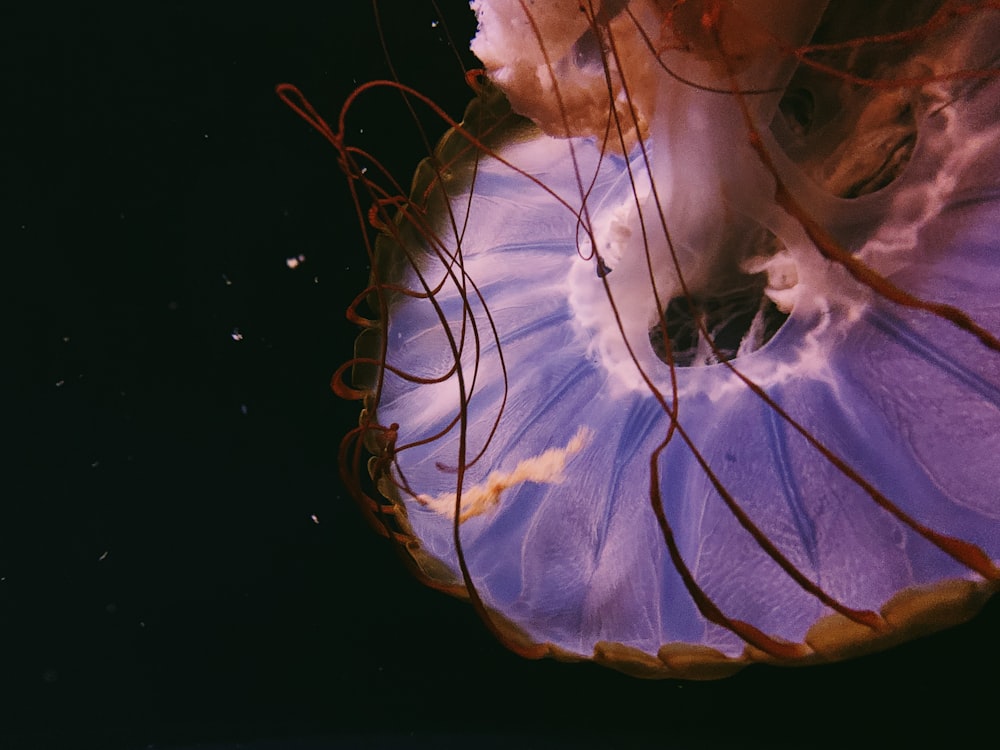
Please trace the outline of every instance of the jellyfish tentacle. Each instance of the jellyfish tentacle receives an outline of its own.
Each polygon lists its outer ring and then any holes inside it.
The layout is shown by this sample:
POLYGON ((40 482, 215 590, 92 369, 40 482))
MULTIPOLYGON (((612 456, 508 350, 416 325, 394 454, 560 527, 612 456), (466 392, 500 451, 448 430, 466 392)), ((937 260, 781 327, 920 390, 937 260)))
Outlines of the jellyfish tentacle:
POLYGON ((681 577, 688 592, 700 612, 706 619, 731 631, 747 643, 774 657, 791 660, 802 659, 813 652, 807 645, 786 642, 773 638, 748 622, 726 616, 697 583, 688 566, 683 559, 671 526, 664 512, 662 498, 660 497, 659 452, 654 452, 650 462, 650 489, 652 504, 674 567, 681 577))

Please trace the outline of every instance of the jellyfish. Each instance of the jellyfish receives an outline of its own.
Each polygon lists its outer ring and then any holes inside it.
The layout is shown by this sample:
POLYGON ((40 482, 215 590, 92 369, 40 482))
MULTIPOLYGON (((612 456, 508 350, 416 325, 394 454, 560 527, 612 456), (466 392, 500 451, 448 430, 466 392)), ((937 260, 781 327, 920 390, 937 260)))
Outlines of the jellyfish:
POLYGON ((485 68, 468 75, 475 94, 460 123, 398 80, 359 88, 332 129, 291 89, 282 94, 336 145, 360 213, 373 227, 371 283, 348 309, 362 329, 354 356, 333 378, 337 393, 364 401, 360 420, 340 448, 345 477, 378 531, 394 539, 414 572, 431 586, 470 600, 490 631, 523 656, 595 661, 641 677, 717 678, 753 663, 804 664, 854 657, 967 620, 997 590, 1000 577, 1000 269, 1000 127, 996 44, 1000 20, 996 3, 898 0, 473 0, 479 27, 471 48, 485 68), (389 86, 451 127, 404 190, 371 155, 347 144, 344 121, 357 99, 376 86, 389 86))

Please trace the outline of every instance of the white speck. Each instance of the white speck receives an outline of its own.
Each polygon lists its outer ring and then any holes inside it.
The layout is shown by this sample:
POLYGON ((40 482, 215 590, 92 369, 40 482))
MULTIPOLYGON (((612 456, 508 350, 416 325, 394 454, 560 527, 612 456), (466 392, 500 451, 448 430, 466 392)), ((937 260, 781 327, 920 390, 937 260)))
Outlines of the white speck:
POLYGON ((431 22, 431 28, 437 28, 439 24, 439 21, 435 20, 431 22))
POLYGON ((246 404, 241 404, 240 407, 240 411, 244 416, 248 414, 248 408, 246 404))
POLYGON ((96 468, 99 466, 100 462, 96 460, 91 463, 91 468, 96 468))
POLYGON ((70 339, 70 337, 68 336, 64 336, 63 335, 62 340, 65 343, 69 343, 70 339))
POLYGON ((232 281, 230 280, 226 274, 222 274, 222 278, 227 286, 231 286, 232 285, 232 281))
POLYGON ((208 139, 209 137, 210 136, 206 133, 202 135, 204 139, 208 139))
POLYGON ((289 269, 293 269, 297 268, 300 264, 305 262, 306 258, 305 254, 300 254, 297 256, 286 258, 286 264, 289 269))
POLYGON ((314 523, 318 524, 319 522, 318 518, 316 514, 312 514, 310 517, 314 523))
POLYGON ((98 557, 99 561, 103 561, 104 560, 108 557, 109 553, 110 552, 106 550, 98 557))
POLYGON ((231 334, 231 337, 233 340, 238 342, 243 340, 243 335, 238 328, 234 328, 231 334))
POLYGON ((59 379, 61 380, 56 381, 55 385, 56 387, 60 387, 64 385, 65 381, 63 379, 59 379))
POLYGON ((362 175, 366 174, 368 170, 368 167, 362 167, 361 171, 360 169, 362 175))

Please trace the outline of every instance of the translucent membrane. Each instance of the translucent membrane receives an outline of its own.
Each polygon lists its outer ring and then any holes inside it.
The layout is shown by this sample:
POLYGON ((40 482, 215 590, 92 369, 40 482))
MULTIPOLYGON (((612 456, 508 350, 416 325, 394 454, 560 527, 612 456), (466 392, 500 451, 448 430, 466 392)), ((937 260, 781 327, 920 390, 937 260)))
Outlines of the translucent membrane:
MULTIPOLYGON (((718 677, 753 661, 796 663, 836 659, 879 648, 968 618, 996 588, 1000 555, 1000 272, 997 261, 1000 232, 1000 83, 994 73, 1000 15, 992 3, 649 0, 590 2, 477 0, 480 28, 472 49, 487 65, 474 102, 418 170, 408 199, 360 169, 365 158, 328 129, 362 203, 373 197, 372 221, 380 228, 367 300, 376 315, 358 341, 352 389, 335 377, 337 391, 366 401, 359 428, 346 438, 342 458, 352 484, 379 529, 397 538, 420 576, 439 588, 470 597, 490 627, 511 647, 530 656, 594 659, 642 676, 718 677), (368 467, 384 500, 365 494, 356 476, 363 444, 374 455, 368 467)), ((415 107, 428 104, 404 88, 415 107)))

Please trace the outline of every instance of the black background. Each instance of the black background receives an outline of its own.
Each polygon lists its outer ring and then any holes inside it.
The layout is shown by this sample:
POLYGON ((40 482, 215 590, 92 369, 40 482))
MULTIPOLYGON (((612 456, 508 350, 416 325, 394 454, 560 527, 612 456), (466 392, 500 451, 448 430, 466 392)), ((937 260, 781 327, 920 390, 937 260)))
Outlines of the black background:
MULTIPOLYGON (((330 121, 358 83, 389 75, 368 0, 321 3, 286 2, 241 8, 183 2, 5 11, 4 222, 5 435, 0 545, 0 747, 177 747, 534 746, 796 747, 893 744, 897 734, 962 743, 990 724, 1000 663, 998 606, 964 627, 860 661, 802 670, 752 669, 719 683, 641 682, 595 666, 523 661, 492 641, 468 606, 413 583, 387 543, 370 532, 339 484, 336 444, 356 420, 357 405, 338 401, 327 388, 331 373, 349 356, 355 332, 342 312, 368 278, 361 237, 334 150, 276 98, 275 83, 295 82, 330 121)), ((440 20, 444 20, 463 51, 475 21, 460 0, 448 2, 443 19, 424 1, 383 2, 386 41, 401 74, 459 116, 469 94, 440 20)), ((376 150, 405 180, 422 152, 393 95, 364 97, 351 116, 357 144, 376 150)))

